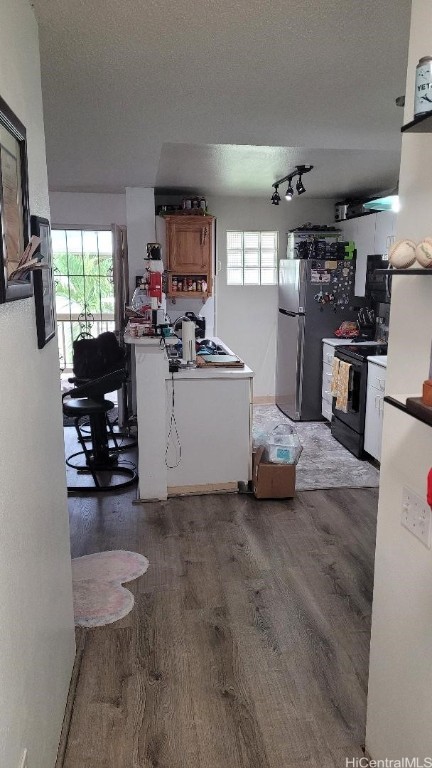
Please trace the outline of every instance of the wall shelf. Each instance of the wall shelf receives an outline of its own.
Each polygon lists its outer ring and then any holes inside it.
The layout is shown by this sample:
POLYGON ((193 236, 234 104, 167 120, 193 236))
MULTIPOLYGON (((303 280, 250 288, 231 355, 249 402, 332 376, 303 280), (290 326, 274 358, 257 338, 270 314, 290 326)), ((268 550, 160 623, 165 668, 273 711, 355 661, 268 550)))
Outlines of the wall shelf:
POLYGON ((402 127, 401 130, 402 133, 428 133, 432 132, 432 112, 431 112, 424 115, 422 115, 416 118, 402 127))
POLYGON ((394 276, 399 275, 412 275, 410 276, 419 275, 423 275, 432 276, 432 268, 409 268, 407 269, 377 269, 374 271, 378 274, 386 274, 394 276))
POLYGON ((422 415, 419 411, 413 412, 403 401, 391 396, 384 396, 384 402, 405 413, 414 419, 423 423, 429 426, 432 426, 432 409, 427 409, 430 412, 426 412, 427 406, 422 406, 425 410, 426 415, 422 415))
POLYGON ((169 291, 167 295, 170 298, 195 298, 206 300, 209 294, 207 292, 189 291, 169 291))

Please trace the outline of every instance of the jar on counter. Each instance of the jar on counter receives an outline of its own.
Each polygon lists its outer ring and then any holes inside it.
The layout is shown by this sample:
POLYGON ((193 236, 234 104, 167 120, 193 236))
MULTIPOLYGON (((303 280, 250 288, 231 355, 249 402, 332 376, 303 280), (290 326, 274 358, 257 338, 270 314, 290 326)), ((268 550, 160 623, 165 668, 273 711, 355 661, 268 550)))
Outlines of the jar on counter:
POLYGON ((177 277, 173 277, 172 280, 172 291, 175 292, 178 290, 178 281, 177 277))
POLYGON ((183 290, 183 282, 180 278, 179 280, 178 278, 177 287, 178 292, 182 292, 183 290))
POLYGON ((197 288, 197 283, 194 279, 192 282, 192 291, 196 292, 197 288))
POLYGON ((187 283, 187 291, 192 291, 192 282, 193 284, 192 278, 187 278, 186 285, 187 283))

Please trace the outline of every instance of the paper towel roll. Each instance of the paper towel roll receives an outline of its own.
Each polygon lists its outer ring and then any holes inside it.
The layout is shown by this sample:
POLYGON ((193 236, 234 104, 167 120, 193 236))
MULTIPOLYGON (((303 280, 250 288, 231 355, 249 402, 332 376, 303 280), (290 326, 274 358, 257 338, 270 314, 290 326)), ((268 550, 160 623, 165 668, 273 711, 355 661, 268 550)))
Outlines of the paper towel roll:
POLYGON ((182 320, 182 339, 183 351, 182 355, 183 359, 187 362, 192 362, 196 360, 195 328, 195 323, 190 320, 182 320))

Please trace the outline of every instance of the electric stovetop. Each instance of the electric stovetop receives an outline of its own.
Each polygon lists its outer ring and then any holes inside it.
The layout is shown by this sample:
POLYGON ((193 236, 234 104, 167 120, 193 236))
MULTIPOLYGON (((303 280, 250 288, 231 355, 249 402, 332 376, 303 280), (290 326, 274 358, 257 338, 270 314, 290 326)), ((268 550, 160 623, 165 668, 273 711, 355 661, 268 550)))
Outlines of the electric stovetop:
POLYGON ((362 344, 360 345, 353 344, 336 347, 336 352, 340 351, 346 356, 352 357, 357 360, 366 360, 369 356, 386 355, 387 353, 387 344, 362 344))

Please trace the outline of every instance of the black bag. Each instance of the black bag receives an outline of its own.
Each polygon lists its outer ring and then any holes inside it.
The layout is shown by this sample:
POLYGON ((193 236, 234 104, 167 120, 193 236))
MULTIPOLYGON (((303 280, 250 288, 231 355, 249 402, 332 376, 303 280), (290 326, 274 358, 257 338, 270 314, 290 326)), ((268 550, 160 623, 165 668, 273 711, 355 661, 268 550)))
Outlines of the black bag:
POLYGON ((74 374, 77 379, 91 379, 98 378, 106 374, 124 367, 125 361, 125 352, 120 346, 114 332, 104 332, 95 339, 91 338, 81 338, 73 342, 73 368, 74 374))

